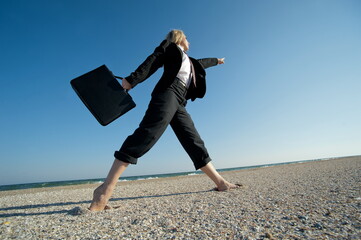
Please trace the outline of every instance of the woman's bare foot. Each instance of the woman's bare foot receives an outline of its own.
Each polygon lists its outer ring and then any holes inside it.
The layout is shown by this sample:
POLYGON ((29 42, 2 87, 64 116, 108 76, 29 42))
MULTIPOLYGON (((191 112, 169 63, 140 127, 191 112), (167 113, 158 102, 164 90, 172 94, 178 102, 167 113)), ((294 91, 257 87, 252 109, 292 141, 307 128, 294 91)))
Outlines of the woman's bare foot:
POLYGON ((107 204, 119 179, 119 178, 129 164, 129 163, 121 161, 117 159, 115 159, 106 179, 105 179, 104 183, 94 190, 92 203, 91 204, 89 208, 90 211, 100 211, 104 210, 109 209, 109 205, 108 207, 107 204))
POLYGON ((101 211, 106 209, 110 209, 110 208, 107 204, 111 196, 114 188, 107 185, 102 184, 97 188, 94 190, 92 203, 91 204, 89 208, 90 211, 101 211))
POLYGON ((210 161, 208 164, 201 168, 200 169, 215 183, 217 187, 214 189, 217 191, 225 191, 241 187, 243 185, 239 184, 234 184, 230 183, 227 181, 220 175, 219 174, 210 161))
POLYGON ((227 191, 233 189, 238 188, 242 186, 241 184, 233 184, 226 181, 223 181, 217 186, 218 187, 214 189, 217 191, 227 191))

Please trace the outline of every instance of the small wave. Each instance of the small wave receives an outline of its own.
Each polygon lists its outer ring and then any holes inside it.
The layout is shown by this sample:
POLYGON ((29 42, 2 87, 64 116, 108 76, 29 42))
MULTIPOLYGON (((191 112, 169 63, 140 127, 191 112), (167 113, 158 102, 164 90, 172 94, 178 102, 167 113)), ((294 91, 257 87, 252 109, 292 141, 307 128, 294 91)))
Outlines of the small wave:
POLYGON ((140 178, 135 180, 146 180, 157 179, 160 177, 150 177, 148 178, 140 178))
POLYGON ((199 175, 197 173, 190 173, 186 176, 192 176, 199 175))

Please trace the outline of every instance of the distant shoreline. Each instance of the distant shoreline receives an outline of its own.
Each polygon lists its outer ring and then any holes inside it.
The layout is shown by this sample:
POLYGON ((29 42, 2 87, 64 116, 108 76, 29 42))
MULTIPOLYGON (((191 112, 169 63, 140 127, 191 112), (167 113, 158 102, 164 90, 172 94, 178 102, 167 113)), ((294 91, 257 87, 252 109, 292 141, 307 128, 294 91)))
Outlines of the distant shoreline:
MULTIPOLYGON (((99 184, 103 182, 105 178, 95 178, 93 179, 67 180, 63 181, 38 182, 34 183, 14 184, 4 185, 0 185, 0 192, 9 191, 44 188, 61 187, 83 185, 89 185, 99 184)), ((267 164, 238 167, 220 169, 216 169, 220 172, 235 171, 239 170, 252 169, 275 166, 293 164, 308 162, 321 161, 361 156, 360 154, 355 156, 333 157, 317 159, 286 162, 267 164)), ((188 172, 169 173, 157 174, 143 175, 123 177, 118 182, 136 181, 141 180, 148 180, 162 178, 182 176, 195 175, 199 175, 204 173, 198 171, 192 171, 188 172)))

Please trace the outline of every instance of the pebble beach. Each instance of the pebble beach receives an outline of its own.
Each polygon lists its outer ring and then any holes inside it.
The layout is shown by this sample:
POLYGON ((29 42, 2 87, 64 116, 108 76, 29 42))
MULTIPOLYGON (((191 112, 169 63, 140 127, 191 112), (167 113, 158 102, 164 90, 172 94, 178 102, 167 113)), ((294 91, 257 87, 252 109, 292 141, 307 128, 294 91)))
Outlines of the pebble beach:
POLYGON ((109 204, 113 209, 95 213, 87 211, 95 185, 87 185, 6 191, 0 192, 0 239, 361 239, 361 156, 325 160, 227 172, 220 173, 230 182, 243 184, 241 188, 225 192, 213 191, 214 185, 205 175, 184 176, 159 179, 119 182, 109 204))

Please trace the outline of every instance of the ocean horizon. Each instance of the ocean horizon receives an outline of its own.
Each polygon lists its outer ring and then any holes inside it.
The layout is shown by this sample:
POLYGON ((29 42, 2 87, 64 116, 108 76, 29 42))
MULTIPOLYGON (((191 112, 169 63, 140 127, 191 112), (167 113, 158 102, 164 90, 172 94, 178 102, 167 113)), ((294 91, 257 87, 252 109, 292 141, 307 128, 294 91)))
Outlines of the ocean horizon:
MULTIPOLYGON (((39 182, 18 184, 0 185, 0 191, 4 191, 19 190, 37 188, 55 187, 77 185, 88 184, 103 183, 106 178, 94 178, 92 179, 69 180, 59 181, 39 182)), ((181 172, 156 174, 145 175, 129 176, 120 178, 118 182, 146 180, 170 177, 185 176, 199 175, 204 173, 198 170, 198 171, 181 172)), ((217 169, 217 171, 221 172, 241 170, 275 166, 281 165, 294 164, 308 162, 327 160, 336 159, 342 157, 334 157, 332 158, 323 158, 319 159, 305 160, 286 162, 267 164, 257 165, 238 167, 217 169)))

